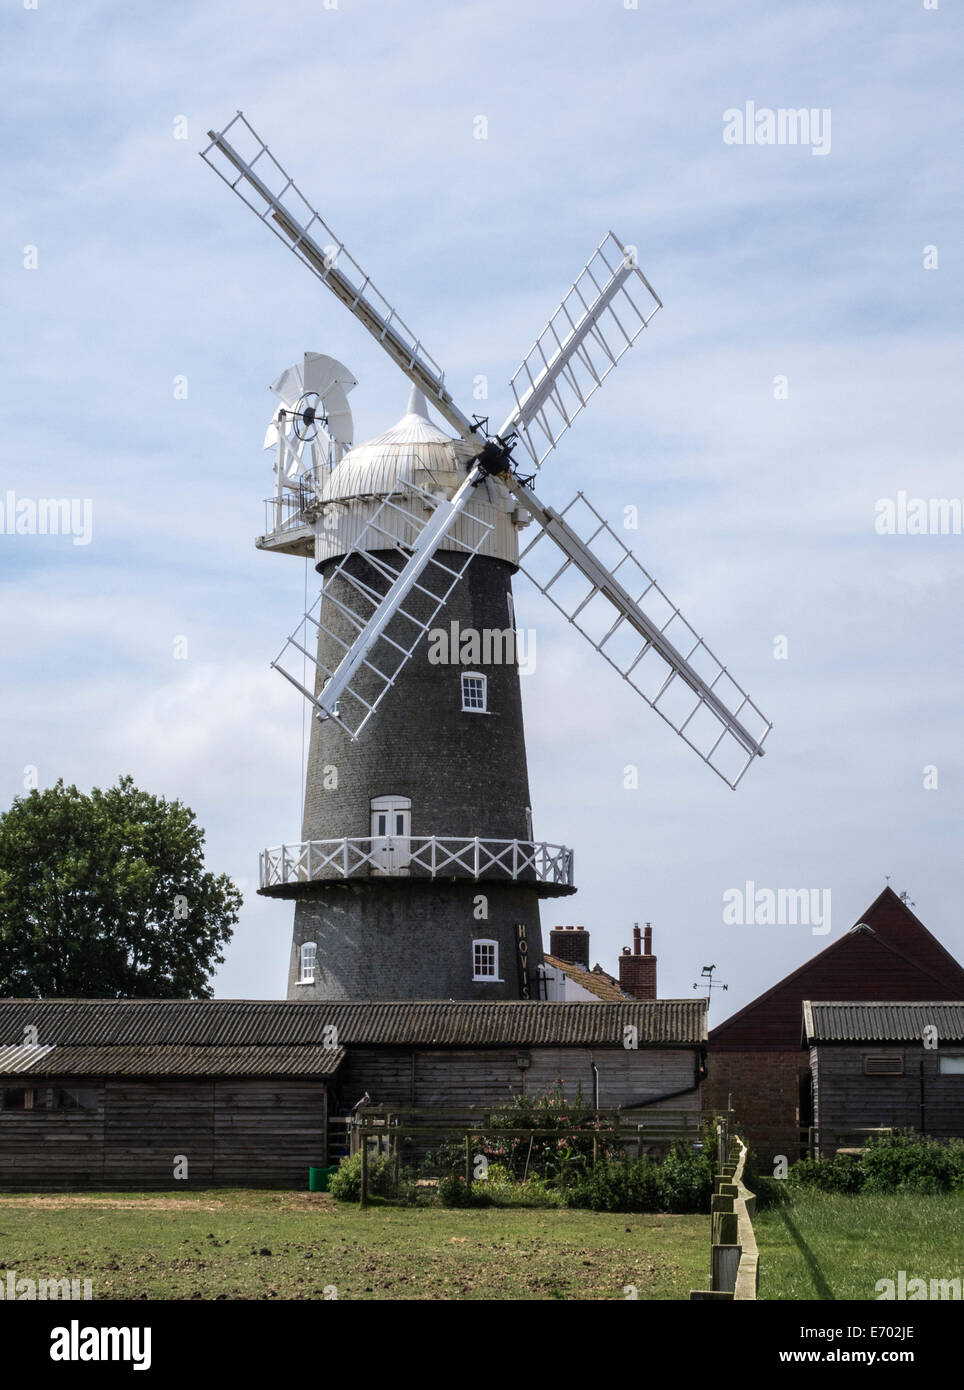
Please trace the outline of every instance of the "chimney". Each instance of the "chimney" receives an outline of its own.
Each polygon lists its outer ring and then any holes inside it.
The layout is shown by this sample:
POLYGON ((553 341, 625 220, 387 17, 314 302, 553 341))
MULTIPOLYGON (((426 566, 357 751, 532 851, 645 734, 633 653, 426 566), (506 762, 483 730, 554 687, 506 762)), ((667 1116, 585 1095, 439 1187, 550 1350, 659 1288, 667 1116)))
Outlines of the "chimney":
POLYGON ((656 958, 652 953, 652 925, 647 922, 641 950, 641 935, 638 923, 633 926, 633 948, 624 947, 619 959, 619 984, 624 993, 636 999, 648 1000, 657 998, 656 958))
POLYGON ((564 962, 589 970, 589 935, 584 926, 555 926, 550 932, 550 945, 549 954, 564 962))

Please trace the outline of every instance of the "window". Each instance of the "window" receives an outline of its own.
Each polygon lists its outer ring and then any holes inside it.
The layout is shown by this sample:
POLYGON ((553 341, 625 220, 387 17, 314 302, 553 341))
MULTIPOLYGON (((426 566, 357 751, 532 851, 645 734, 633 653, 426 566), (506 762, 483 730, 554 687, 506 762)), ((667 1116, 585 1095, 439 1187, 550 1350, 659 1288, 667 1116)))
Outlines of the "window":
POLYGON ((892 1055, 863 1055, 863 1073, 868 1076, 900 1076, 904 1074, 904 1060, 903 1055, 896 1054, 892 1055))
POLYGON ((97 1088, 77 1087, 64 1088, 56 1087, 47 1090, 47 1109, 56 1110, 87 1111, 96 1111, 98 1107, 99 1095, 97 1088))
POLYGON ((0 1107, 4 1110, 31 1110, 35 1108, 35 1090, 28 1088, 13 1087, 15 1088, 6 1088, 0 1091, 0 1107))
POLYGON ((461 677, 462 703, 462 712, 487 712, 487 677, 477 673, 464 673, 461 677))
POLYGON ((473 981, 495 981, 499 980, 498 967, 498 945, 497 941, 480 939, 473 941, 473 981))
POLYGON ((300 959, 301 969, 299 984, 314 983, 317 951, 316 942, 304 942, 301 947, 300 959))
POLYGON ((941 1054, 939 1057, 939 1074, 944 1075, 964 1075, 964 1053, 956 1054, 941 1054))
POLYGON ((511 590, 507 590, 507 608, 509 623, 509 627, 514 630, 516 629, 516 622, 513 596, 511 590))

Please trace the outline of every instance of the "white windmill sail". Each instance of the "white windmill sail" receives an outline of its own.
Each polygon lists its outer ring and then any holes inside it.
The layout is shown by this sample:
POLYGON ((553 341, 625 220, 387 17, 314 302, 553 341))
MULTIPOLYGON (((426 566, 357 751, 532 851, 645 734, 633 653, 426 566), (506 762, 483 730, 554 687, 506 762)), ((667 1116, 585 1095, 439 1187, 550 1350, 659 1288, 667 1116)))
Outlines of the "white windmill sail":
POLYGON ((378 341, 411 381, 423 391, 430 402, 463 436, 472 431, 472 422, 458 410, 444 384, 444 373, 418 339, 375 286, 261 140, 241 111, 220 132, 208 131, 211 142, 200 155, 276 236, 341 300, 378 341), (225 137, 232 130, 232 143, 225 137))
POLYGON ((314 705, 318 718, 333 718, 354 740, 376 709, 421 641, 426 637, 437 616, 493 527, 464 508, 472 490, 466 482, 449 502, 409 481, 400 485, 380 503, 334 571, 327 578, 322 592, 289 638, 272 665, 314 705), (287 665, 301 665, 295 653, 308 658, 320 673, 321 685, 317 691, 306 688, 287 665), (322 663, 317 654, 322 633, 340 657, 332 668, 322 663), (469 540, 452 534, 460 515, 469 540), (438 553, 442 539, 447 549, 438 553))
POLYGON ((580 491, 561 513, 543 505, 530 489, 513 478, 509 485, 542 526, 520 555, 521 570, 587 640, 716 773, 734 789, 757 756, 772 725, 614 531, 580 491))
POLYGON ((635 248, 627 247, 610 230, 579 275, 509 382, 517 403, 499 433, 503 439, 517 433, 538 468, 600 385, 662 305, 654 290, 637 266, 635 248))
MULTIPOLYGON (((462 414, 444 385, 443 371, 351 257, 240 112, 220 134, 213 132, 202 156, 256 214, 350 310, 460 435, 467 476, 450 501, 433 498, 429 521, 412 509, 412 542, 402 545, 385 529, 383 538, 400 552, 398 563, 386 566, 379 583, 367 585, 368 614, 353 609, 351 641, 340 638, 344 652, 334 670, 322 669, 325 685, 315 694, 284 672, 325 717, 335 718, 355 737, 431 625, 406 605, 413 594, 431 600, 435 617, 484 539, 469 547, 459 572, 436 556, 444 541, 447 557, 455 544, 454 528, 476 485, 497 474, 543 528, 525 552, 529 577, 633 687, 732 788, 762 749, 771 725, 595 509, 578 496, 591 513, 589 544, 561 514, 543 505, 515 473, 511 449, 520 440, 538 468, 662 304, 636 263, 636 253, 611 233, 598 246, 512 378, 515 406, 497 436, 482 443, 479 423, 462 414), (540 577, 534 551, 541 542, 551 542, 564 557, 540 577), (360 704, 358 717, 342 721, 339 700, 346 695, 360 704), (397 636, 399 623, 422 626, 410 644, 397 636), (452 582, 435 589, 425 580, 438 566, 452 582), (609 563, 589 546, 616 543, 615 556, 609 563), (376 649, 396 651, 388 664, 371 660, 376 649), (573 593, 569 582, 577 575, 582 587, 573 593), (366 695, 358 681, 377 683, 366 695), (224 138, 235 127, 234 145, 224 138)), ((287 645, 315 660, 294 634, 287 645)), ((406 506, 404 498, 392 494, 383 505, 406 506)), ((361 556, 353 552, 343 578, 361 556)), ((304 621, 329 630, 310 614, 304 621)))

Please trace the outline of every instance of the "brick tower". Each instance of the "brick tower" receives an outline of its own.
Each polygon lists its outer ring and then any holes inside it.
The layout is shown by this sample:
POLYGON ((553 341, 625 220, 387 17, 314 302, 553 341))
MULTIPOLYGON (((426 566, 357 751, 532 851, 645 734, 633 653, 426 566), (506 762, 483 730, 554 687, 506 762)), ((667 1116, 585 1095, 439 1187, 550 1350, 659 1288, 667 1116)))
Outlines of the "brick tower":
MULTIPOLYGON (((487 479, 473 497, 460 533, 481 521, 491 529, 446 602, 444 612, 402 669, 393 690, 354 742, 337 722, 312 720, 301 842, 263 853, 261 893, 296 900, 287 994, 290 999, 536 999, 542 954, 539 899, 573 892, 570 851, 533 841, 511 581, 518 564, 518 530, 530 520, 496 479, 487 479)), ((373 586, 372 574, 337 569, 377 504, 404 482, 448 497, 465 477, 456 442, 430 422, 421 392, 413 389, 407 413, 392 429, 347 453, 324 478, 320 503, 309 520, 311 553, 322 580, 322 618, 317 651, 319 665, 331 669, 356 634, 344 612, 356 582, 373 586)), ((259 540, 261 547, 297 553, 290 531, 259 540)), ((389 576, 399 568, 399 552, 387 547, 372 554, 389 576)), ((409 612, 427 618, 432 604, 417 594, 409 612)))

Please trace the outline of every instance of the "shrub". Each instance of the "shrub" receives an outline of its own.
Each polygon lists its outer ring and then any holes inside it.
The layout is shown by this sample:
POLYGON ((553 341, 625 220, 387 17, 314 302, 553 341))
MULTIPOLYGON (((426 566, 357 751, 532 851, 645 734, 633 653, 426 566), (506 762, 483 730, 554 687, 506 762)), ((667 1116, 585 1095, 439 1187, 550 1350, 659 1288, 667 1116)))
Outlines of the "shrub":
POLYGON ((791 1165, 785 1181, 792 1187, 812 1188, 825 1192, 852 1194, 860 1191, 864 1183, 864 1173, 859 1159, 851 1155, 837 1154, 832 1161, 806 1158, 791 1165))
POLYGON ((565 1189, 565 1205, 599 1211, 642 1212, 661 1210, 661 1189, 658 1166, 648 1156, 637 1159, 617 1159, 601 1160, 571 1181, 565 1189))
POLYGON ((676 1143, 658 1168, 661 1205, 662 1210, 674 1213, 690 1213, 708 1211, 713 1189, 713 1159, 704 1149, 693 1153, 683 1143, 676 1143))
POLYGON ((492 1206, 492 1197, 485 1189, 486 1183, 467 1183, 464 1176, 449 1175, 442 1178, 438 1183, 437 1196, 440 1204, 447 1207, 492 1206))
MULTIPOLYGON (((331 1177, 328 1190, 338 1201, 359 1201, 361 1194, 361 1155, 342 1159, 337 1170, 331 1177)), ((392 1159, 383 1155, 368 1155, 368 1192, 370 1196, 387 1197, 394 1195, 395 1179, 392 1159)))
POLYGON ((882 1135, 873 1139, 864 1150, 861 1161, 865 1177, 864 1189, 873 1192, 902 1192, 933 1193, 950 1191, 964 1176, 964 1145, 944 1143, 921 1136, 909 1131, 900 1131, 890 1135, 882 1135))

